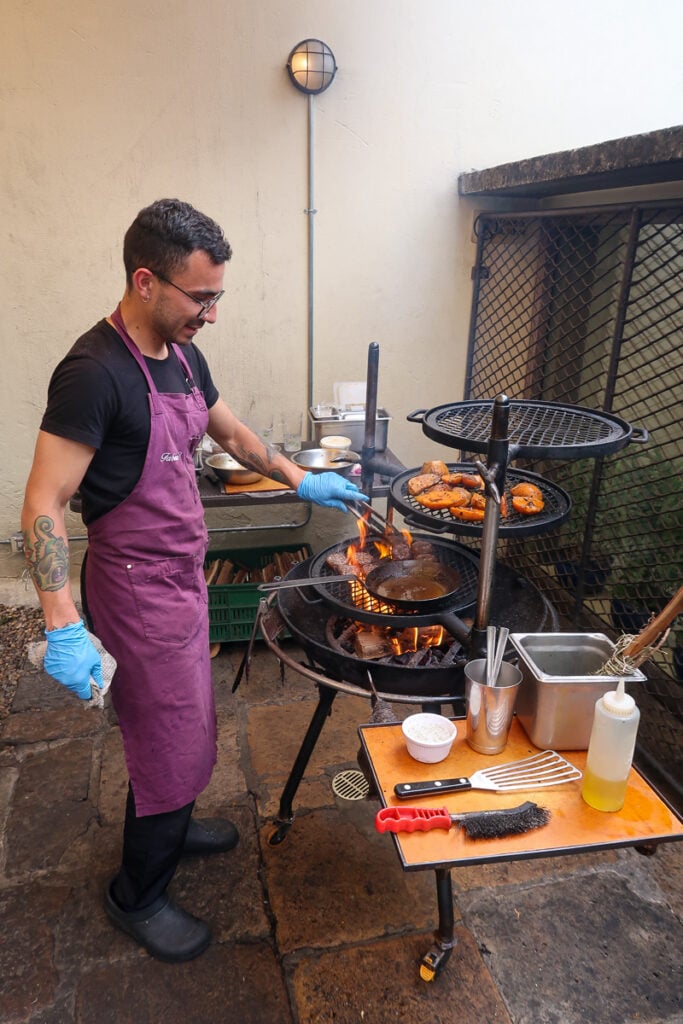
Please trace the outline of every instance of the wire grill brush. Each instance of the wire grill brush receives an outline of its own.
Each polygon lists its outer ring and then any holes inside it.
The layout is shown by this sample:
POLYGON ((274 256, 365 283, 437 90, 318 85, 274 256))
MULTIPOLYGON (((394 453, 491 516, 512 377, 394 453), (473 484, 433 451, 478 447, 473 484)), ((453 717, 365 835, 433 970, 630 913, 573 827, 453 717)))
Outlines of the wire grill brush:
POLYGON ((436 828, 448 829, 454 824, 462 827, 469 839, 494 839, 528 832, 546 825, 550 819, 550 811, 530 801, 526 801, 518 807, 452 814, 445 808, 387 807, 377 812, 374 825, 379 832, 402 832, 427 831, 436 828))

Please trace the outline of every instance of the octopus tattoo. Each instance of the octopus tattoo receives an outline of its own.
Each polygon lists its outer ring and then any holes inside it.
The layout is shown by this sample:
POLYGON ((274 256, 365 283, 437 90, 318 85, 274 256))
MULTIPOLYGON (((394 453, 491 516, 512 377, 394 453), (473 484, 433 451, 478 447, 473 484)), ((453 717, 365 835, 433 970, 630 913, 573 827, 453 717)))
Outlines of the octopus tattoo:
POLYGON ((68 546, 65 539, 54 534, 54 521, 46 514, 35 519, 33 532, 36 541, 33 543, 29 531, 24 531, 24 541, 26 557, 31 575, 37 588, 42 591, 50 592, 60 590, 67 582, 69 570, 69 557, 68 546))

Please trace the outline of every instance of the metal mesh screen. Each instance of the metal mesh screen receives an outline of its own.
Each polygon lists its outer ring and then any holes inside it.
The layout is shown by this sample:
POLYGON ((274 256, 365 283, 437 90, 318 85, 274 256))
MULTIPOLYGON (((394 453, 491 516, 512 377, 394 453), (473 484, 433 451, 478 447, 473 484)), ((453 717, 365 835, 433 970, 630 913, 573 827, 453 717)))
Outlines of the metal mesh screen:
MULTIPOLYGON (((618 454, 595 460, 556 460, 523 464, 568 490, 576 503, 568 521, 552 534, 500 542, 499 558, 524 572, 548 597, 560 613, 562 628, 603 632, 612 637, 639 631, 653 612, 659 611, 683 581, 683 417, 683 203, 601 208, 591 210, 479 216, 475 225, 478 237, 465 399, 491 399, 503 391, 511 398, 569 403, 616 414, 637 428, 634 441, 618 454)), ((683 615, 663 646, 643 668, 649 680, 637 697, 641 710, 638 757, 649 776, 679 803, 681 799, 681 743, 683 723, 683 615)))

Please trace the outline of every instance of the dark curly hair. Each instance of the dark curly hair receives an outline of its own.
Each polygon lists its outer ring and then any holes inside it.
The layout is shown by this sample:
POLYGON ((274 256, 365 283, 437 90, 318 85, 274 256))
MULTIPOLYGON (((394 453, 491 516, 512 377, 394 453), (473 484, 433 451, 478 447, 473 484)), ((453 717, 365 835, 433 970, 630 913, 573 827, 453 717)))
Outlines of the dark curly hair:
POLYGON ((140 211, 124 236, 123 255, 127 285, 131 286, 133 273, 142 266, 168 277, 183 265, 190 254, 197 250, 205 251, 215 264, 225 263, 232 257, 232 250, 219 225, 213 220, 190 205, 177 199, 160 199, 140 211))

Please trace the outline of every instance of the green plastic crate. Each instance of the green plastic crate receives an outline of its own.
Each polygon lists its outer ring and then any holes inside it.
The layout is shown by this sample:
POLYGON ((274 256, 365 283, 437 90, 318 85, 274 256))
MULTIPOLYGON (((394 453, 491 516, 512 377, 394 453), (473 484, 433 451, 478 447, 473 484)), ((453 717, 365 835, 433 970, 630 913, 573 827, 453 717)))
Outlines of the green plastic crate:
MULTIPOLYGON (((211 643, 233 642, 249 640, 252 632, 258 606, 262 593, 258 591, 258 583, 241 583, 239 584, 213 585, 208 586, 209 628, 209 639, 211 643)), ((237 568, 262 568, 272 561, 275 553, 304 551, 308 558, 312 553, 310 546, 306 544, 296 544, 265 548, 226 550, 211 550, 206 553, 205 566, 217 559, 232 561, 237 568)))

